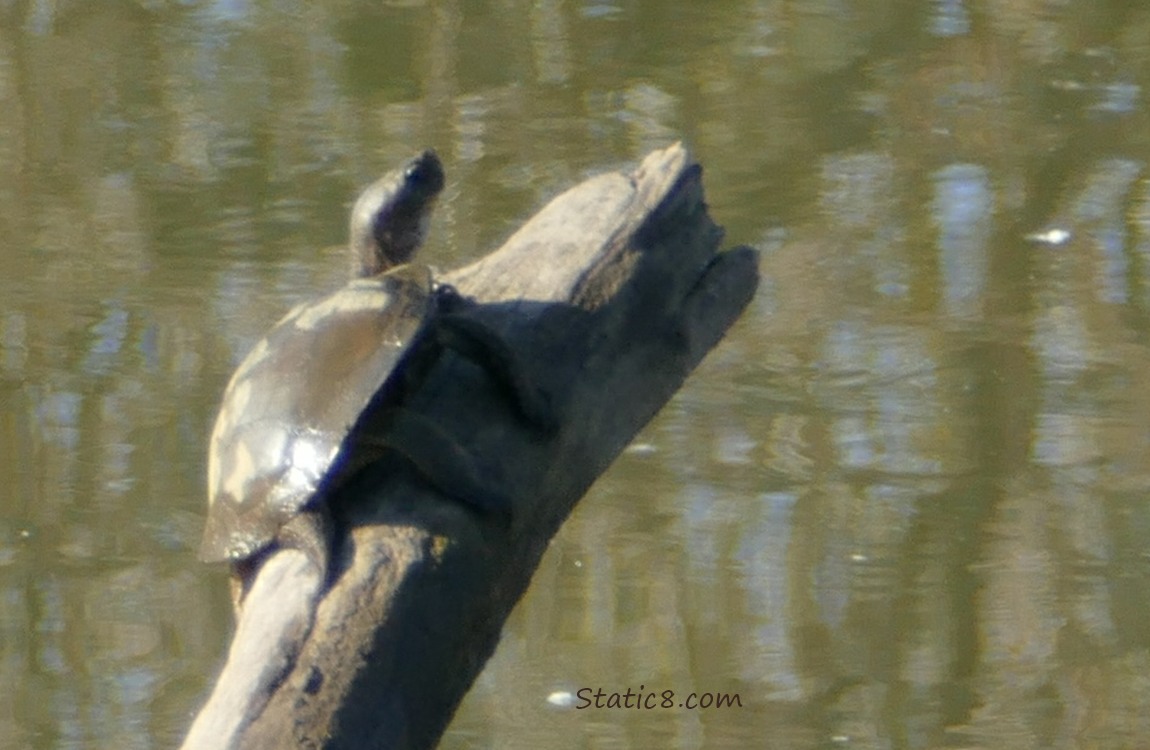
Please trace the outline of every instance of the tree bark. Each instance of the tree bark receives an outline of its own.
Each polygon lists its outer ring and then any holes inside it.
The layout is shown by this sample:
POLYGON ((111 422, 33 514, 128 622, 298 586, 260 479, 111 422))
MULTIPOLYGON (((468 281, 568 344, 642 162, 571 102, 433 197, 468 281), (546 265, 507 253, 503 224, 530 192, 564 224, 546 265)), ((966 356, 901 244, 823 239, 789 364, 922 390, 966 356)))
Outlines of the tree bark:
MULTIPOLYGON (((330 500, 335 550, 330 580, 292 662, 280 667, 269 696, 244 696, 244 674, 270 669, 257 641, 233 643, 227 666, 186 747, 434 748, 460 701, 496 647, 504 621, 525 590, 548 543, 585 491, 674 393, 750 302, 758 283, 757 251, 744 247, 718 254, 722 233, 706 213, 699 166, 677 145, 648 155, 633 173, 596 176, 556 198, 494 253, 443 278, 481 303, 473 316, 505 337, 530 381, 548 400, 558 422, 554 431, 541 431, 516 417, 491 377, 471 361, 452 352, 439 357, 404 408, 441 426, 512 503, 509 519, 488 517, 439 494, 400 462, 381 461, 360 472, 330 500)), ((272 577, 298 592, 298 554, 274 553, 261 570, 253 589, 272 577)), ((261 631, 243 620, 255 617, 248 602, 236 636, 261 631)))

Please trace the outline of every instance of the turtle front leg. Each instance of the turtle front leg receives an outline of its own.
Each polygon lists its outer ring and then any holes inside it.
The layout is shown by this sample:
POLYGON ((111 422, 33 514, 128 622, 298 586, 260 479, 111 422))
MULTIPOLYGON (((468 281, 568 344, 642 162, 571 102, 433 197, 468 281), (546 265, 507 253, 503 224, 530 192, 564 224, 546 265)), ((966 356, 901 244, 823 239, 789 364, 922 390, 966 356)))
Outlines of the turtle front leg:
MULTIPOLYGON (((552 434, 558 430, 558 419, 548 396, 536 385, 528 374, 529 369, 502 335, 469 312, 479 307, 473 298, 462 296, 452 285, 439 284, 434 288, 436 314, 429 323, 428 339, 421 345, 428 348, 449 349, 477 364, 489 374, 524 421, 544 434, 552 434)), ((430 362, 435 356, 421 357, 430 362)))
POLYGON ((438 316, 432 323, 432 335, 440 346, 453 351, 478 365, 488 373, 521 418, 529 425, 543 434, 554 434, 558 428, 558 420, 548 395, 535 385, 525 364, 502 336, 484 323, 463 313, 438 316))
POLYGON ((414 411, 401 407, 393 407, 386 413, 386 428, 380 431, 357 431, 348 440, 354 440, 353 454, 360 456, 359 466, 348 468, 353 472, 358 468, 369 463, 383 451, 393 452, 407 462, 421 478, 444 495, 505 523, 510 523, 513 506, 510 498, 493 487, 499 483, 481 470, 472 454, 446 431, 432 420, 414 411))

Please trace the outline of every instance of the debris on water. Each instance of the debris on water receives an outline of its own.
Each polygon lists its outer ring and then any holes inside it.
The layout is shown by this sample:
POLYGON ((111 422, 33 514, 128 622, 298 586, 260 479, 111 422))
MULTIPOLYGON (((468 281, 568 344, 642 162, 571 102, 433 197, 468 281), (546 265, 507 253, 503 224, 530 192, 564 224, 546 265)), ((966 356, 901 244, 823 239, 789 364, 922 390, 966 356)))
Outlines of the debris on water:
POLYGON ((575 696, 571 691, 563 690, 554 691, 548 695, 546 700, 550 705, 561 708, 569 708, 574 704, 575 696))
POLYGON ((1042 231, 1030 233, 1025 235, 1025 239, 1030 242, 1054 246, 1065 244, 1072 236, 1071 232, 1065 229, 1059 228, 1051 228, 1042 231))

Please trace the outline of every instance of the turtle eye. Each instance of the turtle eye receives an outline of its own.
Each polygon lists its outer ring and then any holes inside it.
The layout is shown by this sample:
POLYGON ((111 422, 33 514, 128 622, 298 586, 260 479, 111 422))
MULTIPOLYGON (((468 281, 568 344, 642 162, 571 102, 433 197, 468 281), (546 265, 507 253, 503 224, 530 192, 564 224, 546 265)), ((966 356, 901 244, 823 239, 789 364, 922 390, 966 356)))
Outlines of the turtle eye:
POLYGON ((442 189, 444 182, 443 170, 438 158, 434 151, 428 150, 405 169, 404 178, 405 185, 411 190, 426 194, 436 194, 442 189))

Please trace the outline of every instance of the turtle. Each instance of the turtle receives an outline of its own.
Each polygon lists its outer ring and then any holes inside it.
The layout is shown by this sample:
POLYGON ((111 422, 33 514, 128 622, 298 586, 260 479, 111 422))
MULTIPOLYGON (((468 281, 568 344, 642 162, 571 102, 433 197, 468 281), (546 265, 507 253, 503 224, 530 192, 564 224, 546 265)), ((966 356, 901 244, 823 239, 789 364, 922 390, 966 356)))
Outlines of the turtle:
MULTIPOLYGON (((431 210, 445 183, 443 167, 435 152, 429 149, 363 190, 350 214, 348 247, 353 278, 339 290, 291 309, 249 352, 227 384, 209 444, 208 511, 199 556, 204 562, 230 562, 242 578, 244 567, 278 544, 302 547, 324 571, 330 543, 324 524, 327 498, 380 449, 354 429, 365 414, 398 405, 428 360, 454 341, 463 355, 479 359, 512 394, 523 392, 522 412, 544 414, 536 392, 522 380, 510 351, 498 336, 469 321, 461 314, 472 303, 449 286, 436 284, 429 268, 410 263, 427 235, 431 210)), ((488 487, 466 461, 456 460, 445 469, 441 454, 466 455, 449 445, 449 438, 432 426, 404 433, 414 445, 391 445, 415 464, 437 488, 482 511, 506 512, 507 499, 488 487)))

